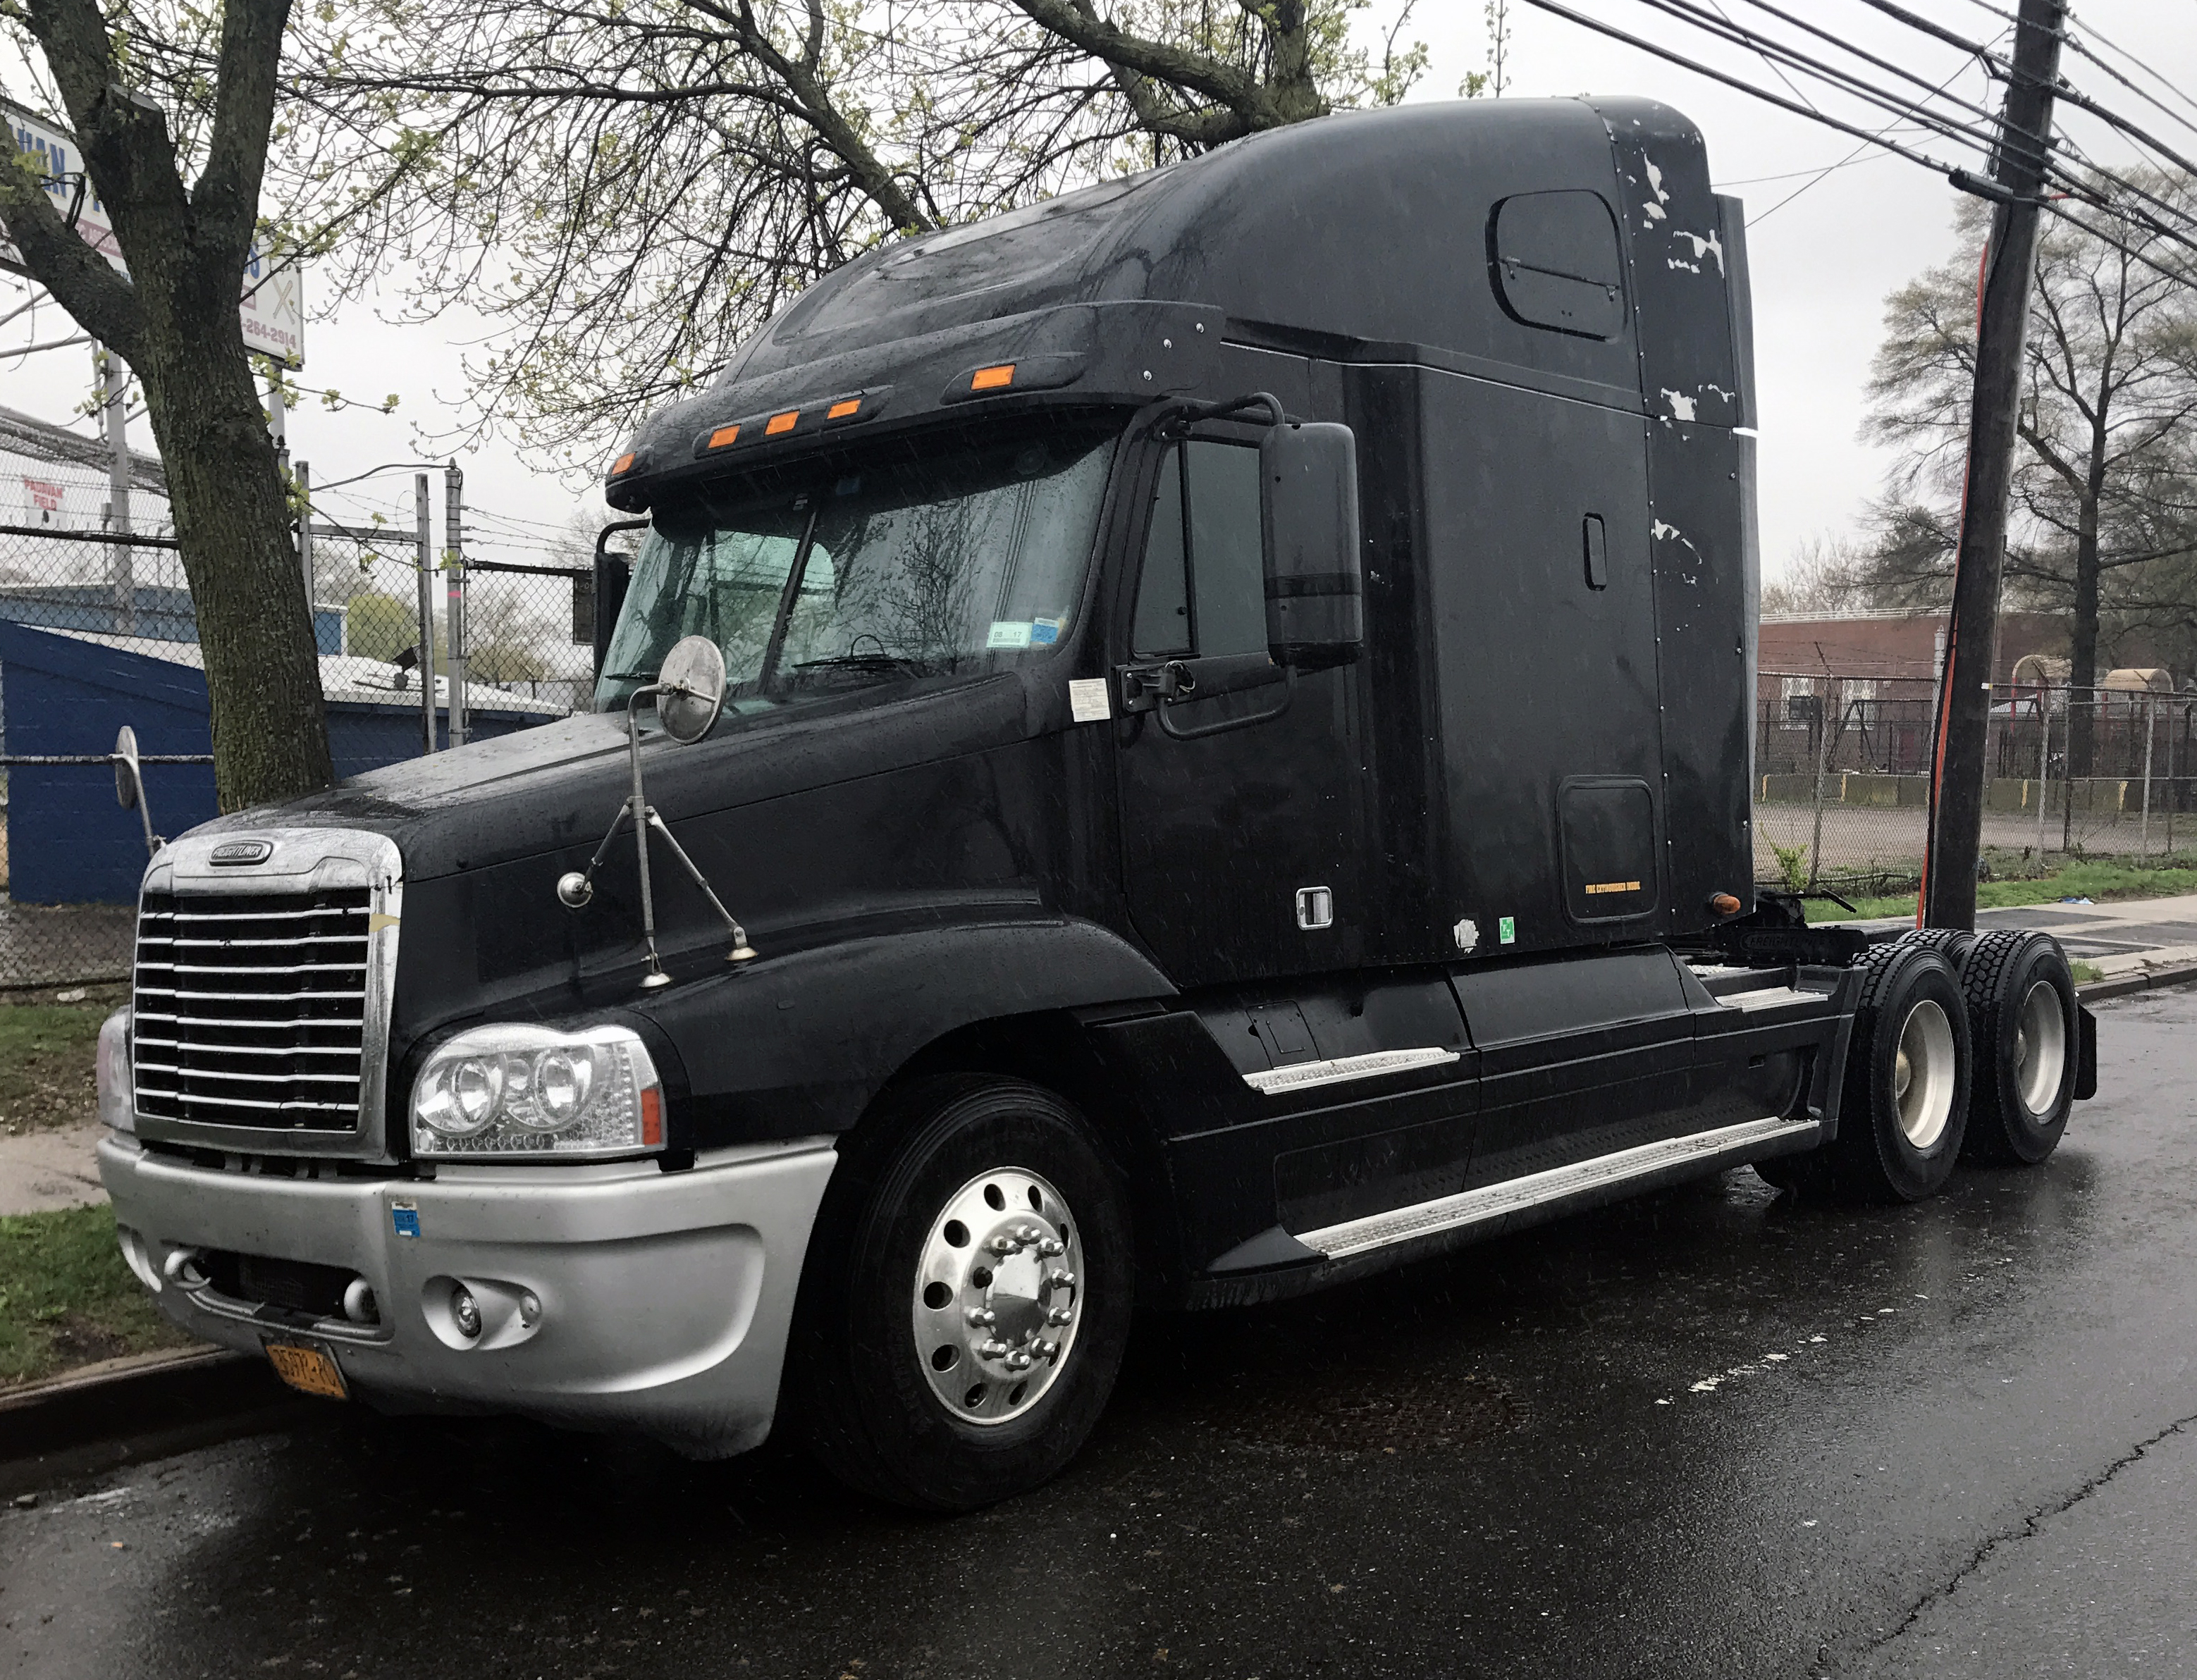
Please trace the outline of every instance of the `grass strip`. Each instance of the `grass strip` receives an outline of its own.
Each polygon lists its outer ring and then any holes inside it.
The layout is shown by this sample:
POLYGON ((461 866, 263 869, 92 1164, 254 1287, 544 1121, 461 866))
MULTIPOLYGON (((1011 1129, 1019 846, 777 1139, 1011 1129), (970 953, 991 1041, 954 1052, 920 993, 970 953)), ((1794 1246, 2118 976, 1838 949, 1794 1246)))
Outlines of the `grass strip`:
POLYGON ((49 1376, 84 1364, 159 1348, 188 1345, 192 1339, 159 1317, 148 1292, 130 1272, 119 1252, 112 1210, 101 1206, 0 1217, 0 1389, 49 1376))
POLYGON ((94 1069, 98 1031, 112 1005, 0 1005, 0 1136, 64 1127, 95 1119, 96 1106, 94 1069))
MULTIPOLYGON (((2048 878, 1984 881, 1977 884, 1977 905, 1980 909, 2053 903, 2069 898, 2088 898, 2097 902, 2197 895, 2197 868, 2148 868, 2103 861, 2074 860, 2048 878)), ((1867 918, 1915 914, 1917 899, 1912 892, 1901 895, 1852 899, 1852 913, 1826 901, 1809 900, 1806 912, 1811 923, 1846 920, 1851 914, 1867 918)))

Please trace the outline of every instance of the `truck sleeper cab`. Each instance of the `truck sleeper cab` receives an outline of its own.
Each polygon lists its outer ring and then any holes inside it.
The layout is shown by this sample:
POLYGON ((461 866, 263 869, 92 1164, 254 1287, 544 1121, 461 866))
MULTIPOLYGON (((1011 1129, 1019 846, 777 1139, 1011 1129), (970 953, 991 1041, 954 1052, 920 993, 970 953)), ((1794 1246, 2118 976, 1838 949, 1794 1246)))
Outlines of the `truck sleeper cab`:
POLYGON ((751 1447, 782 1419, 850 1483, 914 1505, 963 1509, 1032 1486, 1069 1461, 1106 1403, 1137 1301, 1216 1308, 1318 1288, 1575 1208, 1745 1162, 1799 1188, 1910 1200, 1935 1191, 1962 1153, 2041 1162, 2095 1080, 2093 1038, 2056 945, 2040 935, 1864 939, 1754 891, 1750 801, 1755 603, 1752 373, 1742 221, 1683 117, 1640 101, 1433 106, 1330 119, 870 254, 816 284, 740 350, 714 388, 650 420, 612 469, 608 499, 649 524, 635 563, 601 562, 596 713, 369 774, 310 799, 223 819, 163 849, 145 877, 132 1005, 102 1039, 103 1168, 130 1263, 177 1323, 383 1407, 510 1410, 581 1428, 643 1429, 704 1456, 751 1447))

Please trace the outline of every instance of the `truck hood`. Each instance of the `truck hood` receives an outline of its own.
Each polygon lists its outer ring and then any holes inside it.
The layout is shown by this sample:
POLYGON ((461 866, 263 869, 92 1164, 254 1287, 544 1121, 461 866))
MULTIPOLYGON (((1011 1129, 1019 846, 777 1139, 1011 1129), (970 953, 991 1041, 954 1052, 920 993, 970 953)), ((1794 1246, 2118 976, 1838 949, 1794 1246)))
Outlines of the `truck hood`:
MULTIPOLYGON (((625 717, 620 714, 589 714, 386 767, 341 782, 318 795, 223 816, 194 833, 325 827, 379 831, 397 843, 408 881, 419 882, 598 843, 631 788, 625 717)), ((765 717, 726 718, 707 740, 688 746, 645 731, 641 751, 650 802, 672 824, 890 768, 982 750, 1029 733, 1035 715, 1021 675, 1003 673, 906 693, 872 692, 765 717)))

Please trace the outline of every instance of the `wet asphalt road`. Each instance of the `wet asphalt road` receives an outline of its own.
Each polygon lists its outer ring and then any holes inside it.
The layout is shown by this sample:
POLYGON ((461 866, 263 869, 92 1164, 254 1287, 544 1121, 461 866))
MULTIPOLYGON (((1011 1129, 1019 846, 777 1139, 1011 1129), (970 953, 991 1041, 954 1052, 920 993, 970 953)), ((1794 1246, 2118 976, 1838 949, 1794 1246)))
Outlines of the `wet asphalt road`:
POLYGON ((638 1444, 590 1440, 502 1422, 390 1421, 345 1408, 289 1434, 234 1442, 46 1492, 37 1509, 0 1511, 0 1673, 32 1676, 645 1677, 1453 1676, 2183 1675, 2197 1664, 2197 992, 2131 997, 2100 1007, 2105 1089, 2043 1170, 1962 1173, 1945 1197, 1916 1208, 1857 1213, 1781 1203, 1750 1173, 1582 1217, 1308 1302, 1149 1325, 1101 1434, 1065 1477, 1029 1498, 959 1521, 916 1519, 845 1496, 789 1451, 697 1467, 638 1444))

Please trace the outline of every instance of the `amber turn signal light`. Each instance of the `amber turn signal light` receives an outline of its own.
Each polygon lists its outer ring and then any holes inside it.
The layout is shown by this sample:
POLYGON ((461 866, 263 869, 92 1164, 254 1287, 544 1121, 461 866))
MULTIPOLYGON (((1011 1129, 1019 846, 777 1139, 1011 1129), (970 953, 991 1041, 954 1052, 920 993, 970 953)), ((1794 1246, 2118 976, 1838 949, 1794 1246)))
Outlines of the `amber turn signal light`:
POLYGON ((740 434, 741 426, 739 423, 718 428, 711 432, 708 443, 709 448, 714 449, 726 447, 736 443, 740 434))
POLYGON ((1711 895, 1708 903, 1709 909, 1716 916, 1727 917, 1737 914, 1742 907, 1739 898, 1727 892, 1719 892, 1711 895))
POLYGON ((799 416, 799 410, 784 412, 771 417, 765 426, 765 436, 775 437, 792 430, 797 422, 799 416))
POLYGON ((636 452, 628 451, 618 457, 614 463, 612 471, 612 475, 616 476, 624 473, 634 465, 636 452))
POLYGON ((861 405, 861 398, 849 398, 832 404, 826 413, 826 419, 835 420, 847 418, 857 414, 861 405))
POLYGON ((1012 385, 1016 368, 1014 364, 1003 364, 977 370, 971 377, 971 391, 1003 390, 1012 385))

